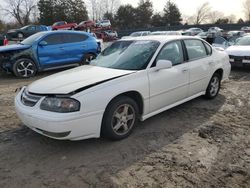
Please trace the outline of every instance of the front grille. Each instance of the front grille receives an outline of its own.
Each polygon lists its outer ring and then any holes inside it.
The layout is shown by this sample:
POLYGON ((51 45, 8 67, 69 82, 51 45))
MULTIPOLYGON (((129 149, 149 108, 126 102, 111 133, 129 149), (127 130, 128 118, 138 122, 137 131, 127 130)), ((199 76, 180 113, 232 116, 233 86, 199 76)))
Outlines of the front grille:
POLYGON ((27 91, 27 89, 25 89, 22 94, 21 99, 21 100, 24 105, 32 107, 36 105, 36 103, 43 97, 40 95, 32 94, 27 91))
POLYGON ((238 60, 242 60, 247 59, 245 60, 250 60, 250 56, 237 56, 229 55, 229 58, 232 59, 238 60))
POLYGON ((240 60, 244 59, 244 56, 233 56, 231 55, 229 56, 231 59, 240 60))

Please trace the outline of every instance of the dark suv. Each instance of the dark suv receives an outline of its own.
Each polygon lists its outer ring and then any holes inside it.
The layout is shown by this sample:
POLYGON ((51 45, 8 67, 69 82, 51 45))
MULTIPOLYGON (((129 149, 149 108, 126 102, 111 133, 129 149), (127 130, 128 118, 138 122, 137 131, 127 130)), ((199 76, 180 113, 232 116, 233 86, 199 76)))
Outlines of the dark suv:
POLYGON ((25 26, 19 29, 13 29, 8 31, 7 33, 7 37, 8 39, 12 39, 16 38, 21 39, 26 38, 36 33, 43 31, 47 31, 49 29, 45 26, 41 25, 29 25, 25 26))

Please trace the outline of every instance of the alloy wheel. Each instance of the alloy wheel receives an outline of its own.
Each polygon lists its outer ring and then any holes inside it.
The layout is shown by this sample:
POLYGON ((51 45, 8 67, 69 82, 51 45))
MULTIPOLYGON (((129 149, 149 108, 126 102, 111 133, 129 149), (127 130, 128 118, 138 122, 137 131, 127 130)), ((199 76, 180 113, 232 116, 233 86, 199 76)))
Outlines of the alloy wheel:
POLYGON ((216 76, 212 78, 210 85, 210 91, 209 91, 211 96, 213 97, 214 95, 215 97, 219 89, 219 84, 220 86, 219 81, 220 83, 218 76, 217 78, 216 76))
POLYGON ((136 118, 135 109, 129 104, 122 104, 124 105, 120 105, 114 112, 111 123, 112 123, 112 127, 114 132, 118 135, 124 135, 128 133, 132 128, 135 122, 136 118))
POLYGON ((16 69, 19 75, 23 77, 29 77, 34 74, 34 73, 36 69, 34 65, 35 64, 33 64, 28 60, 22 60, 24 61, 20 61, 17 66, 17 69, 16 69))

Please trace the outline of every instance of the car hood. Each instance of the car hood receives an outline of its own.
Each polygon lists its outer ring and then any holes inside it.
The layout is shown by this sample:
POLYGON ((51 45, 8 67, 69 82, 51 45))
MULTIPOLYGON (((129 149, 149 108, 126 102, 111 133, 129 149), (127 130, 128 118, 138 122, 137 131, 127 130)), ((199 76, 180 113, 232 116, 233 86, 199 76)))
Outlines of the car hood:
POLYGON ((18 31, 20 29, 12 29, 7 32, 8 33, 13 33, 18 31))
POLYGON ((237 56, 250 56, 250 46, 229 46, 231 47, 227 48, 226 53, 227 51, 228 55, 237 56))
POLYGON ((18 50, 22 50, 27 49, 31 47, 30 45, 15 44, 11 44, 13 45, 1 46, 0 49, 0 53, 3 52, 11 51, 18 50))
POLYGON ((73 92, 77 90, 84 90, 84 88, 88 88, 90 87, 104 82, 113 79, 135 72, 136 71, 132 71, 113 69, 94 66, 86 65, 82 66, 49 76, 34 82, 28 86, 28 91, 32 93, 41 94, 68 94, 73 92))

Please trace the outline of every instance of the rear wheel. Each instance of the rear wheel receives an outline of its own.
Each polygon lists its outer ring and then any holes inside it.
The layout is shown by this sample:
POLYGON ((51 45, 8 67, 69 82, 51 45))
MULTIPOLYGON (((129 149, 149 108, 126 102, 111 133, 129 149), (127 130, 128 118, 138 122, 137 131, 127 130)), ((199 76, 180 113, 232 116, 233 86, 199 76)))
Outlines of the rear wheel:
POLYGON ((31 77, 35 75, 37 71, 37 68, 34 62, 30 59, 26 58, 21 58, 23 59, 19 59, 14 63, 13 67, 13 71, 15 75, 15 76, 23 78, 27 78, 31 77))
POLYGON ((132 132, 132 131, 138 120, 138 106, 134 100, 130 98, 125 96, 121 96, 113 100, 108 106, 104 114, 101 131, 102 136, 109 139, 114 140, 120 140, 125 138, 129 136, 132 132))
POLYGON ((80 65, 89 65, 92 60, 96 58, 97 57, 93 54, 87 54, 85 55, 84 55, 80 63, 80 65))
POLYGON ((220 89, 221 81, 221 76, 217 73, 215 73, 212 77, 207 88, 205 96, 206 98, 211 99, 215 98, 218 94, 220 89))

